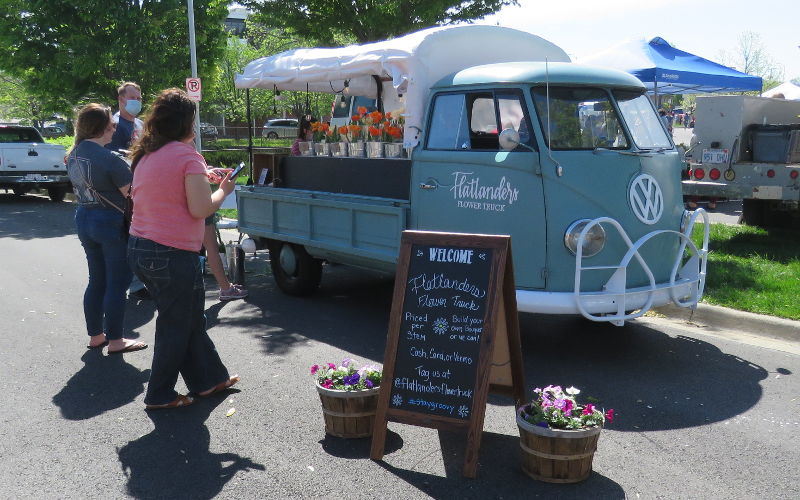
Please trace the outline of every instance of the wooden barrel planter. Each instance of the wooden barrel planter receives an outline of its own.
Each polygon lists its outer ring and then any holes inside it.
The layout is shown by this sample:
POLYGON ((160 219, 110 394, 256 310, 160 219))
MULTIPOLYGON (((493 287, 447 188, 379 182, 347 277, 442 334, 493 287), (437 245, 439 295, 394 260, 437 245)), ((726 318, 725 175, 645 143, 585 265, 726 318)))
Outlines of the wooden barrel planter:
POLYGON ((316 386, 322 405, 326 433, 335 436, 345 438, 355 438, 368 437, 372 435, 379 392, 379 388, 354 391, 344 391, 324 388, 317 384, 316 386))
POLYGON ((517 413, 517 422, 520 433, 520 445, 522 449, 522 468, 525 473, 536 480, 554 483, 573 483, 582 481, 588 478, 592 470, 592 461, 602 427, 594 427, 582 430, 564 430, 545 428, 529 423, 521 417, 521 408, 517 413))

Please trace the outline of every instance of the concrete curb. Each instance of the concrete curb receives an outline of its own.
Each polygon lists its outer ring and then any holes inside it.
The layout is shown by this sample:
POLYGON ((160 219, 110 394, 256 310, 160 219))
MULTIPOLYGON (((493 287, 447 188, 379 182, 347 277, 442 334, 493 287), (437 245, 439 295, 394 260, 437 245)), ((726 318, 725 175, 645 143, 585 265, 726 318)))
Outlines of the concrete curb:
POLYGON ((709 331, 722 333, 729 330, 762 336, 780 340, 800 342, 800 321, 789 320, 751 313, 713 305, 700 303, 694 313, 689 309, 671 305, 654 308, 653 311, 672 319, 688 322, 704 327, 709 331))

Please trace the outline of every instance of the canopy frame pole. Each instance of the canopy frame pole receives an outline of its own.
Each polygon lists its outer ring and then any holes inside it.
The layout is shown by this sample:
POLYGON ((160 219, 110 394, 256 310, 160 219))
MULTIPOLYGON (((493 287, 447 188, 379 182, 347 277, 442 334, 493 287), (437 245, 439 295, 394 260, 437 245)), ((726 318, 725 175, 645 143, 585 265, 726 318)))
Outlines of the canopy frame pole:
POLYGON ((253 129, 251 119, 251 111, 250 88, 246 88, 246 115, 248 126, 248 154, 250 175, 248 180, 248 184, 253 184, 253 129))
POLYGON ((377 93, 377 101, 376 99, 377 109, 382 113, 384 113, 383 99, 382 95, 383 91, 382 84, 382 79, 377 75, 372 75, 377 87, 376 91, 377 93))

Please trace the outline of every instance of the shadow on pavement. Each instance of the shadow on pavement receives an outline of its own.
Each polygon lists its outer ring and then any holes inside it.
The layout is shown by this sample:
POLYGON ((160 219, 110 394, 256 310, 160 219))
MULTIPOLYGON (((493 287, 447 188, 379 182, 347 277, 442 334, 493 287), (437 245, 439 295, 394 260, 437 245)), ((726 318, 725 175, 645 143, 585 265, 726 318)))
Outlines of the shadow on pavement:
POLYGON ((592 472, 588 479, 576 484, 554 484, 531 480, 521 469, 517 460, 509 460, 509 454, 519 454, 519 437, 489 432, 483 432, 477 476, 474 481, 462 477, 464 457, 463 435, 439 431, 439 437, 445 469, 445 477, 407 468, 398 468, 385 461, 376 462, 382 467, 399 478, 419 489, 421 493, 436 499, 478 499, 486 498, 486 491, 492 491, 492 498, 587 498, 620 499, 625 498, 625 492, 618 483, 596 472, 592 472), (521 490, 520 484, 530 485, 521 490))
POLYGON ((520 316, 526 379, 529 397, 531 388, 550 384, 579 387, 583 395, 600 399, 599 406, 616 409, 615 421, 607 425, 614 430, 638 432, 676 429, 700 426, 729 419, 748 410, 760 400, 762 393, 760 382, 769 376, 767 370, 744 359, 723 352, 716 346, 698 339, 679 335, 674 337, 635 322, 630 322, 624 327, 595 323, 576 317, 563 318, 524 314, 520 316))
MULTIPOLYGON (((760 383, 768 374, 764 368, 722 351, 713 344, 695 338, 673 336, 632 320, 622 327, 588 321, 578 316, 535 315, 522 313, 520 322, 527 397, 531 397, 533 388, 551 384, 580 387, 584 395, 598 398, 600 406, 615 409, 617 417, 612 429, 632 432, 688 428, 726 420, 746 411, 758 402, 762 394, 760 383)), ((298 298, 282 295, 268 275, 248 283, 250 294, 246 301, 261 308, 261 316, 231 320, 232 325, 240 326, 258 342, 264 355, 286 355, 308 339, 329 344, 361 359, 382 362, 391 305, 393 281, 338 266, 325 266, 322 288, 312 297, 298 298)), ((511 405, 511 399, 492 396, 492 404, 511 405)))
POLYGON ((62 237, 76 233, 74 221, 75 204, 69 203, 54 203, 45 197, 29 195, 18 197, 12 194, 0 194, 0 237, 7 237, 24 240, 62 237))
POLYGON ((95 417, 107 411, 121 407, 135 400, 144 390, 144 385, 149 378, 149 370, 142 371, 126 362, 123 355, 105 356, 101 350, 89 350, 80 358, 84 363, 83 368, 70 378, 62 390, 52 398, 53 403, 60 408, 62 416, 69 420, 83 420, 95 417))
POLYGON ((121 466, 128 479, 127 493, 136 498, 150 498, 154 499, 177 498, 206 499, 214 498, 237 472, 253 469, 263 471, 266 467, 233 453, 212 453, 209 448, 210 435, 205 423, 211 413, 225 398, 198 399, 190 407, 171 410, 158 410, 147 412, 155 427, 152 432, 128 443, 117 451, 121 466))
MULTIPOLYGON (((319 441, 324 451, 328 454, 339 458, 352 459, 363 459, 370 457, 371 437, 352 439, 345 439, 332 436, 326 434, 324 439, 319 441)), ((385 451, 386 454, 400 450, 403 446, 403 440, 401 436, 387 428, 385 451)))

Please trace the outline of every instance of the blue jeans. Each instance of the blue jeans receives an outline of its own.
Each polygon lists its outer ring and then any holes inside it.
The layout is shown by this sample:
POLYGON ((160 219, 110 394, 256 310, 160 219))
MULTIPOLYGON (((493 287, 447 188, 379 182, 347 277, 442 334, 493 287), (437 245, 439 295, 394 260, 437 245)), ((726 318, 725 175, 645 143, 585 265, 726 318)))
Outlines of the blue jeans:
POLYGON ((180 373, 189 391, 197 393, 207 390, 228 379, 229 374, 206 331, 205 304, 205 294, 199 255, 193 252, 165 246, 147 239, 130 236, 128 244, 128 263, 133 271, 147 287, 156 305, 158 313, 156 325, 152 367, 144 404, 165 404, 174 400, 178 395, 174 388, 180 373))
POLYGON ((105 332, 108 341, 122 338, 126 299, 126 290, 131 280, 132 275, 126 260, 126 242, 122 235, 123 215, 115 209, 89 208, 79 206, 76 211, 75 218, 78 236, 85 251, 88 264, 89 278, 83 301, 84 312, 88 335, 93 336, 105 332))

